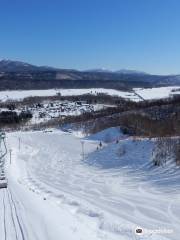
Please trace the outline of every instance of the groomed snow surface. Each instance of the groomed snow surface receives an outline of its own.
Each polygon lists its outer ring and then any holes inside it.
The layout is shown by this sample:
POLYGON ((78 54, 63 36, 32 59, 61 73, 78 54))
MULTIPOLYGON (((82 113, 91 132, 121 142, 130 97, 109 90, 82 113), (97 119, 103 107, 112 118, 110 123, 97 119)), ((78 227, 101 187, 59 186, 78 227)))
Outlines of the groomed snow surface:
POLYGON ((98 88, 82 89, 59 89, 37 90, 25 90, 19 91, 21 90, 7 91, 0 91, 0 101, 15 100, 19 100, 23 99, 27 97, 36 96, 54 96, 60 93, 63 96, 69 96, 74 95, 74 96, 78 95, 89 94, 97 95, 98 93, 102 93, 107 94, 113 96, 117 96, 134 101, 140 101, 143 99, 142 98, 146 100, 153 99, 158 99, 168 97, 172 94, 180 94, 180 87, 178 86, 175 86, 171 87, 167 87, 149 88, 145 89, 141 88, 134 88, 132 92, 127 92, 111 89, 98 88), (172 90, 179 90, 176 92, 172 92, 172 90))
POLYGON ((8 149, 12 149, 12 159, 10 164, 9 154, 6 159, 6 166, 9 185, 8 189, 0 190, 0 240, 7 240, 72 240, 97 240, 101 239, 111 240, 154 239, 159 240, 170 239, 179 240, 180 232, 180 178, 179 169, 175 167, 153 167, 151 159, 153 141, 146 139, 140 139, 134 140, 130 137, 124 136, 118 128, 112 128, 86 138, 77 137, 72 133, 67 133, 57 130, 50 132, 26 132, 8 133, 7 138, 8 149), (145 231, 143 235, 134 234, 136 227, 140 227, 145 231), (102 148, 98 145, 102 140, 102 148))

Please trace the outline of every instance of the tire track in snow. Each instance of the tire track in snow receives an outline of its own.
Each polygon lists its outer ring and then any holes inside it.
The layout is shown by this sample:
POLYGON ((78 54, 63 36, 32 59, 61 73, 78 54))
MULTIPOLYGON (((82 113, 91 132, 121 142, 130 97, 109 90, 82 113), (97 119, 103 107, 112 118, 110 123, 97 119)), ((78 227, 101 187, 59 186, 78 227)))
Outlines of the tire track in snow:
POLYGON ((5 198, 5 192, 3 189, 3 214, 4 212, 3 216, 3 220, 4 234, 4 239, 7 240, 7 236, 6 221, 6 213, 5 198))
POLYGON ((9 204, 11 213, 9 214, 11 214, 11 218, 13 223, 14 230, 15 232, 16 240, 18 240, 18 235, 15 222, 15 218, 13 213, 13 209, 10 198, 8 189, 7 191, 8 200, 9 204))
MULTIPOLYGON (((10 206, 11 204, 11 211, 13 207, 14 209, 15 215, 16 221, 17 219, 18 227, 19 229, 21 234, 21 238, 22 240, 26 240, 22 225, 19 218, 16 205, 12 196, 12 192, 11 194, 10 190, 7 190, 9 201, 10 206)), ((17 234, 17 229, 15 229, 15 230, 17 234)), ((10 213, 13 214, 13 212, 10 213)))
POLYGON ((2 192, 3 192, 2 199, 3 216, 2 221, 3 221, 2 225, 3 228, 4 238, 2 239, 6 240, 10 239, 11 240, 26 240, 23 228, 18 216, 16 207, 13 199, 9 190, 7 189, 3 189, 2 192))

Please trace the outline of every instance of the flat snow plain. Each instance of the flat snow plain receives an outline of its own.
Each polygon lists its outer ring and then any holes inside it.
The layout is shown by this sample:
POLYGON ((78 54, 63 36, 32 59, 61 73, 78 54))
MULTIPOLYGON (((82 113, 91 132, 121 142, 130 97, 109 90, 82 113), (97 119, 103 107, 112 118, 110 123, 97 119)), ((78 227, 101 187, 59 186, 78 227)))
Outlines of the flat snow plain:
POLYGON ((116 240, 148 239, 159 240, 170 239, 179 240, 180 232, 180 169, 170 165, 163 168, 156 168, 151 165, 151 150, 154 142, 146 139, 139 139, 135 141, 128 137, 121 134, 118 129, 111 128, 92 136, 82 139, 71 133, 66 133, 56 130, 48 133, 40 132, 9 133, 7 137, 8 148, 12 150, 12 163, 9 165, 9 155, 7 159, 7 173, 9 181, 9 190, 0 190, 0 231, 2 240, 50 240, 77 240, 93 240, 97 239, 116 240), (135 227, 143 227, 144 235, 135 235, 135 227), (97 146, 101 140, 105 140, 102 148, 97 150, 97 146), (84 158, 82 152, 82 146, 84 146, 84 158), (154 233, 161 230, 160 234, 154 233), (20 139, 20 150, 19 147, 19 137, 20 139), (116 144, 117 139, 121 140, 116 144))
POLYGON ((0 100, 2 101, 6 101, 10 99, 13 100, 17 100, 22 99, 27 97, 36 96, 54 96, 58 94, 59 93, 63 96, 69 96, 74 95, 72 96, 87 94, 91 94, 95 95, 98 93, 104 93, 110 95, 114 95, 129 99, 138 100, 139 98, 132 92, 128 92, 120 91, 112 89, 96 88, 91 88, 89 89, 58 89, 38 90, 24 90, 20 91, 16 90, 12 91, 0 91, 0 100))
POLYGON ((171 95, 176 94, 180 94, 180 87, 176 86, 168 86, 170 87, 165 87, 149 88, 134 88, 134 91, 138 94, 143 98, 146 100, 155 99, 159 99, 169 97, 171 95), (172 91, 176 90, 175 91, 175 92, 172 91))
POLYGON ((54 96, 58 94, 59 93, 63 96, 77 95, 90 94, 96 95, 99 93, 104 93, 113 96, 115 95, 124 98, 129 99, 133 101, 141 101, 143 97, 145 100, 152 99, 156 99, 168 97, 172 94, 176 93, 180 94, 180 91, 174 92, 174 93, 170 91, 174 90, 179 90, 180 88, 179 86, 174 86, 173 87, 169 87, 147 88, 146 89, 140 88, 134 88, 132 92, 127 92, 111 89, 98 88, 82 89, 59 89, 37 90, 24 90, 4 91, 0 91, 0 101, 15 100, 19 100, 27 97, 36 96, 54 96), (141 96, 142 98, 138 97, 141 96))

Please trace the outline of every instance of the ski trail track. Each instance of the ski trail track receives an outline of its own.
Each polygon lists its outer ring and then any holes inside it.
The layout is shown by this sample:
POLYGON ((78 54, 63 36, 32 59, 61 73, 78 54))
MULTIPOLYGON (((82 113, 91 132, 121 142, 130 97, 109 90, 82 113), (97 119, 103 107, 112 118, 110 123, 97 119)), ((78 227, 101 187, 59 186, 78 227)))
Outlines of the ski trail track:
MULTIPOLYGON (((124 165, 122 167, 110 168, 100 167, 96 164, 88 164, 88 160, 93 154, 93 161, 97 161, 100 156, 108 159, 109 155, 106 152, 106 147, 96 153, 97 142, 85 140, 86 161, 82 161, 81 148, 81 140, 69 134, 59 133, 50 133, 46 134, 40 133, 25 133, 21 135, 22 146, 21 147, 21 152, 14 151, 14 159, 18 159, 17 164, 21 164, 21 168, 18 173, 17 182, 34 194, 38 196, 48 203, 52 204, 70 213, 77 221, 86 222, 89 228, 96 232, 95 239, 139 239, 134 233, 135 227, 140 226, 149 229, 165 228, 174 230, 171 235, 161 235, 160 237, 150 234, 142 238, 145 239, 170 239, 177 240, 180 234, 179 225, 179 214, 180 210, 179 199, 179 192, 173 191, 168 187, 167 190, 161 183, 158 187, 159 182, 158 177, 167 182, 169 173, 175 181, 178 176, 177 171, 161 170, 154 169, 152 173, 148 170, 151 166, 150 162, 145 162, 135 168, 130 168, 124 165), (148 181, 151 177, 152 182, 148 181)), ((149 151, 145 151, 151 147, 146 142, 143 146, 144 151, 142 159, 149 159, 149 151)), ((139 157, 141 143, 137 143, 135 157, 139 157)), ((16 146, 16 141, 11 139, 10 144, 16 146)), ((128 143, 129 139, 125 139, 121 144, 128 143)), ((114 144, 108 151, 115 149, 114 144)), ((27 236, 25 229, 23 233, 27 236)), ((112 151, 112 158, 114 153, 112 151)))

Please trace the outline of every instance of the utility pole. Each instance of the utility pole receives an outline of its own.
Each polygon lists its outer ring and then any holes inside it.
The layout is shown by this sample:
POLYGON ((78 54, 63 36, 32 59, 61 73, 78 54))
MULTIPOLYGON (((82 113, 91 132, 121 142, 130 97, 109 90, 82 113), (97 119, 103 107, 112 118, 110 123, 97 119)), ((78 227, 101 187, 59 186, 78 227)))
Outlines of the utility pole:
POLYGON ((0 159, 4 159, 3 158, 7 153, 7 149, 5 141, 5 133, 4 132, 0 132, 0 159), (4 152, 3 154, 2 149, 2 143, 3 143, 5 151, 4 152))
POLYGON ((84 143, 86 142, 82 141, 81 140, 82 149, 82 153, 83 161, 85 158, 84 145, 84 143))
POLYGON ((10 165, 12 161, 11 162, 12 156, 12 149, 9 150, 10 154, 10 165))
POLYGON ((20 150, 21 140, 19 136, 18 140, 19 144, 19 152, 20 150))

